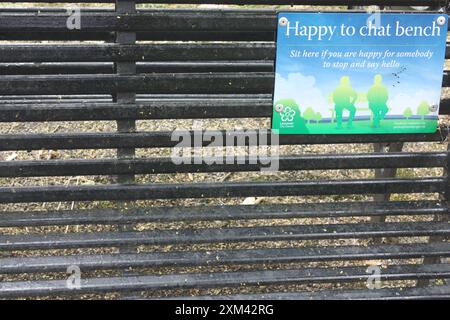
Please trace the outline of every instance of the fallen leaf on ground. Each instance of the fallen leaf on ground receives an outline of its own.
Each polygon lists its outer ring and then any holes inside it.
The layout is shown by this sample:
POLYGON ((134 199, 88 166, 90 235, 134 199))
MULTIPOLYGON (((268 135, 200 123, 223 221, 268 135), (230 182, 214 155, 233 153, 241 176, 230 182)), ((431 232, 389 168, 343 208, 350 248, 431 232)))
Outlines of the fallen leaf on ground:
POLYGON ((258 204, 264 199, 261 197, 248 197, 240 204, 245 205, 251 205, 258 204))

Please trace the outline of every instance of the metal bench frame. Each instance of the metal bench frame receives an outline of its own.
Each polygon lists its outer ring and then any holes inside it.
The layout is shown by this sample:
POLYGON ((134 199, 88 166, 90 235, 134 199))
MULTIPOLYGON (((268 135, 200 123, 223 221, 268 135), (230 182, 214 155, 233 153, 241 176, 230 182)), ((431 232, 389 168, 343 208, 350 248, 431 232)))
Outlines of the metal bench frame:
MULTIPOLYGON (((7 41, 24 40, 37 42, 32 44, 0 44, 0 122, 90 121, 117 120, 117 132, 21 134, 0 134, 0 151, 19 151, 49 149, 117 149, 117 159, 0 161, 0 178, 97 175, 117 176, 116 181, 105 185, 65 186, 0 187, 0 204, 75 201, 117 201, 115 209, 96 208, 74 211, 7 211, 0 214, 0 232, 10 228, 114 225, 118 231, 98 232, 4 233, 0 235, 0 276, 7 280, 0 282, 0 298, 37 297, 82 297, 86 294, 102 297, 141 299, 149 297, 197 299, 409 299, 450 298, 449 233, 449 152, 403 152, 405 142, 447 142, 449 128, 442 125, 435 134, 382 135, 284 135, 279 138, 280 145, 374 143, 374 152, 365 154, 342 154, 280 155, 280 170, 375 169, 375 178, 363 180, 247 181, 164 184, 137 184, 136 174, 197 173, 260 171, 259 164, 207 164, 175 165, 170 158, 136 158, 136 148, 173 148, 177 142, 172 140, 170 131, 138 132, 135 121, 153 119, 269 118, 272 112, 275 14, 274 9, 205 9, 136 9, 136 5, 149 1, 116 0, 115 9, 82 9, 82 30, 66 30, 66 10, 51 8, 0 9, 0 38, 7 41), (374 201, 210 206, 178 207, 174 206, 144 207, 132 205, 134 200, 235 197, 334 195, 374 195, 374 201), (344 219, 350 217, 368 217, 368 222, 299 224, 244 227, 162 229, 137 232, 135 224, 266 219, 344 219), (387 266, 381 269, 380 281, 406 281, 410 284, 371 290, 365 287, 368 266, 381 259, 387 266), (442 177, 395 178, 397 168, 437 168, 444 168, 442 177), (392 193, 439 193, 439 200, 389 201, 392 193), (75 265, 88 274, 76 289, 68 287, 65 271, 75 265), (211 244, 207 249, 137 251, 140 246, 183 246, 211 244), (370 245, 342 245, 322 246, 318 240, 337 241, 341 239, 372 239, 370 245), (218 249, 217 244, 270 242, 270 246, 239 249, 218 249), (101 44, 40 44, 41 40, 106 41, 101 44), (427 242, 385 243, 381 239, 427 237, 427 242), (433 218, 421 221, 386 222, 388 217, 420 216, 433 218), (274 246, 276 241, 313 241, 315 245, 274 246), (82 253, 91 248, 116 248, 116 253, 82 253), (217 288, 220 292, 212 297, 205 289, 217 288), (53 253, 77 248, 76 254, 53 253), (203 290, 193 296, 189 289, 203 290), (233 271, 222 271, 226 265, 233 271)), ((292 4, 341 5, 338 0, 251 0, 248 4, 292 4)), ((448 8, 448 1, 374 0, 373 5, 427 5, 448 8)), ((242 4, 234 0, 203 0, 209 4, 242 4)), ((443 99, 440 114, 450 114, 450 100, 443 99)), ((445 71, 443 86, 450 87, 450 76, 445 71)), ((198 3, 190 0, 177 0, 170 3, 198 3)), ((366 1, 346 1, 356 6, 366 1)), ((112 2, 83 0, 78 2, 112 2)))

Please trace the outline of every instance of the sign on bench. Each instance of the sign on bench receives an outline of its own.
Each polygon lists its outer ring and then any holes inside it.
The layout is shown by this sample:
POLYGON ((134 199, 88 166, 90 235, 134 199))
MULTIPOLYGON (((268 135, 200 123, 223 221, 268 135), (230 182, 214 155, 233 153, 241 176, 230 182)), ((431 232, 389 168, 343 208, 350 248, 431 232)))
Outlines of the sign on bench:
POLYGON ((312 13, 280 12, 278 16, 276 71, 272 125, 272 129, 278 129, 280 134, 347 134, 396 133, 427 133, 436 131, 444 65, 447 29, 447 15, 430 13, 417 14, 403 13, 312 13))

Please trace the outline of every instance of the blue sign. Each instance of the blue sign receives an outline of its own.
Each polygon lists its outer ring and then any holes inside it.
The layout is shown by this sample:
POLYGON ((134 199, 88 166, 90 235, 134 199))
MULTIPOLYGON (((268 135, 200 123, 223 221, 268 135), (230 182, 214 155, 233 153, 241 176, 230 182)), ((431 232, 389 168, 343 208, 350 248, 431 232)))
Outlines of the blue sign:
POLYGON ((275 89, 274 94, 272 127, 279 130, 280 134, 337 134, 402 133, 432 132, 436 131, 444 65, 447 31, 447 14, 415 13, 314 13, 280 12, 278 16, 275 89))

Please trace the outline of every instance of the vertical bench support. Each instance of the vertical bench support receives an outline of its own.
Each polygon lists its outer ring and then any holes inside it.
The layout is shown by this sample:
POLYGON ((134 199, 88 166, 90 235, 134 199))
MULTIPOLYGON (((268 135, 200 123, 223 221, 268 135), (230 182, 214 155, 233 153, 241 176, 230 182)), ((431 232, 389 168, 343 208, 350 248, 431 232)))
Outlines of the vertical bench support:
MULTIPOLYGON (((383 143, 374 143, 373 148, 375 152, 401 152, 403 148, 403 143, 399 142, 400 143, 381 144, 383 143)), ((379 179, 386 178, 394 178, 397 173, 397 168, 385 168, 381 169, 375 169, 375 178, 379 179)), ((389 192, 384 194, 377 194, 373 196, 373 201, 389 201, 391 195, 389 192)), ((386 221, 386 216, 377 216, 370 219, 371 223, 378 223, 386 221)), ((376 238, 372 239, 373 243, 378 244, 382 242, 382 238, 376 238)))
MULTIPOLYGON (((373 147, 374 152, 401 152, 403 148, 403 142, 397 143, 384 144, 380 143, 375 143, 373 147)), ((382 169, 375 169, 375 178, 379 179, 386 178, 394 178, 397 173, 397 168, 386 168, 382 169)), ((389 201, 391 194, 388 193, 384 194, 377 194, 373 196, 374 201, 389 201)), ((386 216, 371 217, 371 222, 385 222, 386 216)))
MULTIPOLYGON (((122 61, 120 62, 115 62, 114 67, 115 73, 119 75, 132 75, 136 74, 136 61, 122 61)), ((123 104, 134 104, 136 101, 136 92, 122 91, 120 86, 115 93, 113 98, 115 102, 123 104)), ((116 0, 116 14, 127 14, 136 12, 135 2, 126 0, 116 0)), ((135 44, 136 40, 136 32, 128 32, 116 31, 115 44, 135 44)), ((123 133, 128 133, 136 131, 136 124, 135 120, 117 120, 117 131, 123 133)), ((135 148, 119 148, 117 151, 117 157, 120 159, 133 158, 135 155, 135 148)), ((135 183, 135 176, 131 174, 127 175, 119 175, 117 178, 118 183, 123 184, 135 183)), ((120 253, 131 253, 136 251, 135 247, 131 246, 125 246, 120 248, 120 253)), ((119 228, 122 231, 130 231, 134 229, 134 225, 120 225, 119 228)), ((122 209, 126 209, 128 206, 127 202, 121 202, 117 205, 122 209)))

